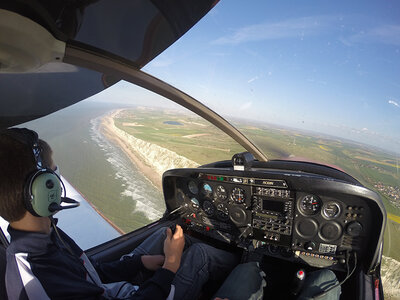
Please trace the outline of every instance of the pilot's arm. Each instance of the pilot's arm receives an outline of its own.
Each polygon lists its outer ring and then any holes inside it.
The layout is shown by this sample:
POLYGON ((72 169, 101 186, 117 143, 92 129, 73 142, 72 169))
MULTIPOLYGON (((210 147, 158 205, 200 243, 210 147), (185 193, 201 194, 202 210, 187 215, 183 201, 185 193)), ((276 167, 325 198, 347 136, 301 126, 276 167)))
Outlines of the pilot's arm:
POLYGON ((183 231, 178 225, 174 234, 172 234, 171 228, 167 228, 167 236, 164 242, 164 251, 165 257, 160 255, 148 256, 135 255, 130 257, 126 257, 124 260, 98 264, 96 268, 103 282, 130 281, 141 271, 147 272, 145 270, 155 271, 153 276, 140 286, 139 290, 133 295, 131 299, 166 299, 170 292, 172 282, 179 267, 184 246, 185 241, 183 231))

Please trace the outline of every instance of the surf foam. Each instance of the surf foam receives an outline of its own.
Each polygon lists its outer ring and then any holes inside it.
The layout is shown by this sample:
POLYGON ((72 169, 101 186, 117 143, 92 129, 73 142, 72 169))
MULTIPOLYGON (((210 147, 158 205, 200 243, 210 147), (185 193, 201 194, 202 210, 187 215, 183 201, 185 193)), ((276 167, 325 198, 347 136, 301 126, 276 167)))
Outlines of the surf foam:
POLYGON ((121 195, 121 196, 131 198, 135 204, 134 212, 139 212, 144 214, 149 220, 153 221, 159 219, 162 215, 165 209, 165 207, 161 192, 138 170, 126 156, 121 149, 112 143, 102 134, 100 129, 101 121, 104 116, 101 116, 91 120, 91 127, 90 134, 92 139, 106 155, 107 159, 115 173, 115 179, 121 181, 121 187, 125 188, 121 195))

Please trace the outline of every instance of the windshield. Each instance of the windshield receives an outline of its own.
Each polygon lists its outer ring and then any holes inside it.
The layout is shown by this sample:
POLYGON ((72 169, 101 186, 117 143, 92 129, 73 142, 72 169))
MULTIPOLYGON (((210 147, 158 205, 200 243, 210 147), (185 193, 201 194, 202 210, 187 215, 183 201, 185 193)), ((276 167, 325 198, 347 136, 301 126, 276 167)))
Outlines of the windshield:
POLYGON ((254 1, 245 6, 240 1, 221 1, 214 9, 183 37, 144 68, 144 70, 187 92, 223 116, 238 128, 271 159, 305 160, 330 165, 347 172, 367 187, 379 192, 388 213, 388 222, 385 235, 383 272, 386 296, 398 295, 399 288, 400 232, 400 172, 399 168, 400 142, 400 36, 399 2, 379 1, 301 2, 301 6, 291 2, 254 1))
MULTIPOLYGON (((144 71, 172 85, 197 99, 225 118, 250 139, 270 160, 283 159, 308 161, 332 166, 346 172, 380 195, 388 214, 383 253, 382 274, 385 296, 395 299, 400 293, 400 93, 400 4, 394 1, 320 1, 316 2, 252 1, 247 2, 226 0, 220 2, 202 19, 175 43, 144 67, 144 71)), ((210 123, 164 98, 122 81, 100 93, 68 108, 20 126, 33 129, 50 144, 69 193, 82 202, 79 209, 58 212, 60 227, 73 237, 82 248, 87 249, 158 220, 166 212, 161 182, 163 171, 174 168, 191 168, 221 160, 228 160, 245 149, 210 123)), ((85 70, 85 87, 97 92, 101 74, 85 70)), ((55 89, 56 98, 75 90, 73 84, 60 79, 61 87, 55 89)), ((53 82, 43 81, 43 93, 47 93, 46 85, 54 86, 53 82)), ((25 82, 19 87, 31 87, 25 82)), ((80 78, 74 77, 74 82, 81 82, 80 78)))

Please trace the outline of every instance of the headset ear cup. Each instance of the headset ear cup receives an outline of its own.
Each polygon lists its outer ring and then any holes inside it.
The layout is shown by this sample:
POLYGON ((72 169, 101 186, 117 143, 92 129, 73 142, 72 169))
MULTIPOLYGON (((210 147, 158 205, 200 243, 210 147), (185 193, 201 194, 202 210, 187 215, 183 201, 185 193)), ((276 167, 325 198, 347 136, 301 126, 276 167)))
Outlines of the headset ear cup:
POLYGON ((28 212, 37 217, 40 217, 34 210, 32 206, 32 202, 33 198, 31 191, 31 184, 38 172, 36 170, 36 172, 30 175, 26 181, 24 188, 24 200, 25 208, 26 208, 28 212))
POLYGON ((61 183, 58 177, 54 173, 47 170, 40 170, 34 174, 29 181, 28 194, 26 198, 26 207, 29 212, 36 216, 42 217, 46 217, 55 214, 49 211, 49 207, 52 203, 61 204, 61 195, 62 191, 61 187, 61 183))

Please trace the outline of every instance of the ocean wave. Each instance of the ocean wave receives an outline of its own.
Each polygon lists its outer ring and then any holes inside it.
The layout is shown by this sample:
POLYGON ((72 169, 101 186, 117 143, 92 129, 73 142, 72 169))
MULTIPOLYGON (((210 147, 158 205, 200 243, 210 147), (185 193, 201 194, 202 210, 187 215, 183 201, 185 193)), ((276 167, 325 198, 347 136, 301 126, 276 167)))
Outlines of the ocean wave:
POLYGON ((151 221, 159 219, 163 214, 165 207, 161 192, 139 171, 119 148, 108 140, 100 131, 101 119, 105 116, 101 116, 91 120, 91 127, 90 132, 91 138, 105 154, 115 174, 114 178, 119 181, 121 181, 121 188, 125 188, 123 192, 121 192, 121 196, 130 198, 134 201, 135 207, 133 212, 138 212, 142 213, 151 221))

